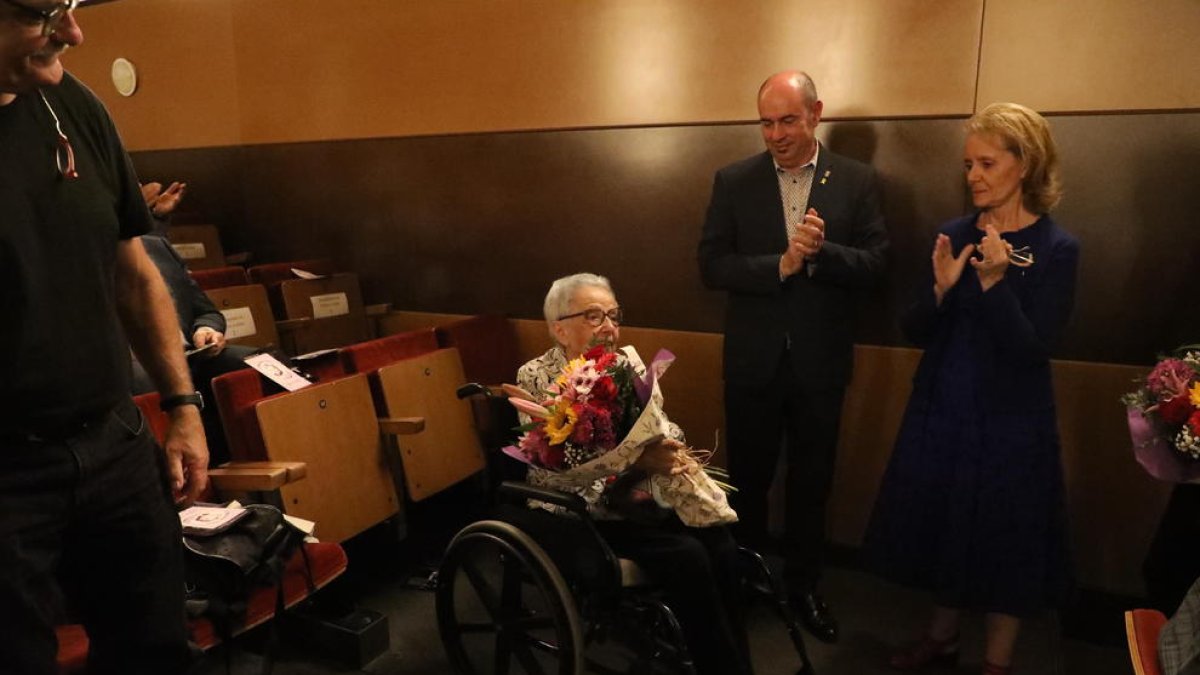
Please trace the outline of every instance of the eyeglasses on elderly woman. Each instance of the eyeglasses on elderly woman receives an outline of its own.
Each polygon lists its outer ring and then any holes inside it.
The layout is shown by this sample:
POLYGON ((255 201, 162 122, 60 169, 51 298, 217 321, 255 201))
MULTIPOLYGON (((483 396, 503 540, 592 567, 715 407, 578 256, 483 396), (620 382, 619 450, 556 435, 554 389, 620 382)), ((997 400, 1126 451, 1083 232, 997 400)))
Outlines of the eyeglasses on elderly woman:
POLYGON ((601 326, 606 318, 611 321, 614 325, 621 325, 623 318, 623 311, 621 307, 617 307, 607 311, 596 308, 590 308, 583 311, 565 315, 558 317, 558 321, 579 317, 583 317, 586 322, 593 327, 597 327, 601 326))

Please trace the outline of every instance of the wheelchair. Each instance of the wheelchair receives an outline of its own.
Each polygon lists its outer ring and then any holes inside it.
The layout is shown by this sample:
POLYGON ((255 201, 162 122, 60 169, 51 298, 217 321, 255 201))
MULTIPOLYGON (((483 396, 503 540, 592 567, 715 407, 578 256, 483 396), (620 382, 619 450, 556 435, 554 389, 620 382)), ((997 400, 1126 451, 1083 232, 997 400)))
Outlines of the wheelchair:
MULTIPOLYGON (((454 674, 465 675, 522 673, 555 675, 694 674, 695 668, 674 613, 659 596, 653 583, 632 561, 618 558, 598 532, 581 497, 501 478, 514 478, 519 463, 498 452, 503 436, 495 420, 516 418, 502 397, 477 384, 460 387, 459 398, 471 397, 489 459, 489 474, 494 477, 494 511, 491 517, 467 525, 454 536, 443 554, 434 585, 438 630, 454 674), (530 499, 561 508, 558 513, 526 506, 530 499)), ((784 623, 800 661, 800 674, 814 675, 800 631, 782 590, 761 556, 745 548, 738 548, 746 600, 765 601, 784 623)))

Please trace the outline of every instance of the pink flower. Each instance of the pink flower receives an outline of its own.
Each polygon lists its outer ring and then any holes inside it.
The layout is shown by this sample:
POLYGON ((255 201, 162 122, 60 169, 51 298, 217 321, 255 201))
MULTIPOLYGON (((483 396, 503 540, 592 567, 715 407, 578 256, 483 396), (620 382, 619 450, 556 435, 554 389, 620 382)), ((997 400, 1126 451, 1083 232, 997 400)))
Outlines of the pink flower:
POLYGON ((1147 386, 1156 399, 1165 400, 1185 394, 1191 380, 1196 376, 1196 372, 1186 363, 1179 359, 1164 359, 1158 363, 1147 377, 1147 386))
POLYGON ((518 446, 528 459, 533 460, 539 457, 544 449, 548 447, 548 440, 544 432, 539 428, 528 431, 520 438, 518 446))

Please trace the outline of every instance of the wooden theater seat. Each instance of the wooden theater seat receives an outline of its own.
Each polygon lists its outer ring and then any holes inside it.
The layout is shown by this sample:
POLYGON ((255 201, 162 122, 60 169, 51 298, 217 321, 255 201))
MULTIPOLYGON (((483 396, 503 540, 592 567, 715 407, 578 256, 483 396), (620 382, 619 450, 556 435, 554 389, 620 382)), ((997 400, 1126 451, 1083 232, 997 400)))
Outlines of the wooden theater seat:
POLYGON ((334 262, 329 259, 310 259, 254 265, 248 268, 247 273, 251 282, 261 284, 269 288, 276 287, 284 281, 300 278, 292 271, 296 269, 320 276, 326 276, 331 275, 337 271, 334 262))
POLYGON ((285 333, 284 350, 296 354, 340 347, 374 338, 363 301, 357 275, 350 273, 339 273, 318 279, 296 279, 282 282, 280 287, 285 320, 303 320, 303 330, 285 333))
POLYGON ((239 460, 268 461, 283 457, 308 464, 309 479, 279 489, 287 513, 318 522, 323 539, 341 542, 399 513, 399 503, 382 435, 419 432, 420 420, 394 421, 377 419, 367 375, 355 374, 318 383, 298 391, 277 393, 279 389, 253 370, 243 370, 216 377, 212 384, 232 456, 239 460))
POLYGON ((245 268, 237 266, 224 266, 191 271, 191 275, 201 289, 206 291, 212 289, 234 286, 242 286, 249 283, 245 268))
POLYGON ((266 292, 262 285, 254 284, 211 289, 206 291, 209 298, 225 317, 227 323, 226 336, 228 343, 257 347, 279 346, 280 340, 275 320, 271 311, 266 292))
POLYGON ((424 431, 419 434, 402 438, 399 452, 405 495, 414 502, 418 502, 484 470, 485 458, 475 426, 470 402, 457 398, 457 388, 467 382, 457 349, 441 349, 383 366, 373 373, 378 380, 384 407, 383 414, 390 418, 418 417, 424 420, 424 431))
MULTIPOLYGON (((285 608, 294 606, 309 597, 312 591, 325 587, 344 572, 349 564, 346 555, 340 544, 328 542, 310 542, 304 544, 304 555, 296 555, 288 564, 281 583, 285 608)), ((305 464, 294 462, 233 462, 210 470, 210 490, 202 499, 216 502, 221 494, 274 491, 305 476, 305 464)), ((58 663, 60 674, 85 672, 88 650, 88 639, 84 626, 71 624, 57 627, 58 663)), ((232 627, 231 635, 235 636, 267 622, 275 616, 278 598, 278 586, 256 588, 249 597, 244 621, 232 627)), ((159 407, 158 394, 146 394, 135 398, 154 435, 161 442, 169 426, 167 415, 159 407)), ((221 639, 215 627, 207 617, 200 617, 188 621, 191 640, 204 651, 220 644, 221 639)))
POLYGON ((200 270, 226 266, 227 262, 216 225, 207 224, 196 224, 194 225, 172 225, 167 228, 167 238, 190 270, 200 270))

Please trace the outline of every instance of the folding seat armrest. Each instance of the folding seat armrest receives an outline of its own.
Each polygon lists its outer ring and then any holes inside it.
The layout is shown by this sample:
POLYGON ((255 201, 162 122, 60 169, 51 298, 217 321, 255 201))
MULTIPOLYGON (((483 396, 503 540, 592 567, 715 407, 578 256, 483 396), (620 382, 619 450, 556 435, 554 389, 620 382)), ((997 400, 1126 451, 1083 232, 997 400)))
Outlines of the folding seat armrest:
POLYGON ((371 304, 364 307, 365 314, 369 317, 381 317, 389 313, 392 309, 391 303, 380 303, 378 304, 371 304))
POLYGON ((425 418, 421 417, 405 417, 403 418, 379 418, 380 431, 385 434, 396 436, 401 435, 410 435, 419 433, 425 429, 425 418))
POLYGON ((252 253, 247 251, 248 252, 242 252, 231 254, 227 254, 225 258, 227 265, 246 265, 250 263, 252 259, 252 253))
POLYGON ((277 490, 284 485, 303 479, 306 475, 307 465, 303 462, 248 461, 242 462, 234 461, 209 470, 209 476, 213 487, 216 491, 225 493, 240 492, 268 492, 277 490))

